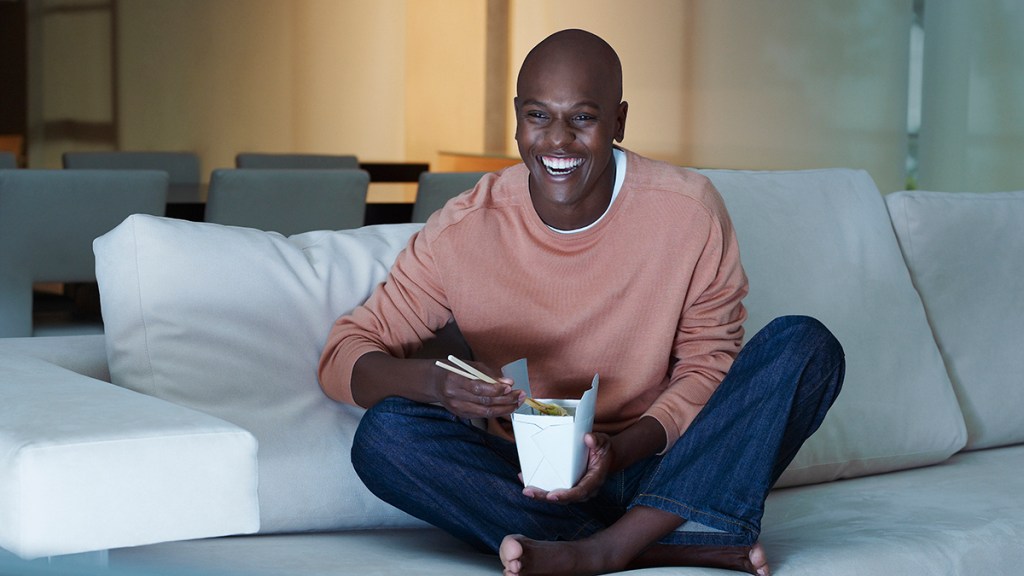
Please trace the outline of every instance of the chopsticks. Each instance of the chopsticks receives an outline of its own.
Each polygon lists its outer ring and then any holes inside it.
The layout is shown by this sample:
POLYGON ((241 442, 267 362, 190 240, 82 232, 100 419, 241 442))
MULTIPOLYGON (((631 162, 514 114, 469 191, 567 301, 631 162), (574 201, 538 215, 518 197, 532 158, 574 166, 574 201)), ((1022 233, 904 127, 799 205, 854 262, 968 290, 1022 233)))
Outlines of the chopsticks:
MULTIPOLYGON (((447 359, 459 367, 448 365, 439 359, 434 364, 444 369, 469 379, 474 380, 479 380, 494 384, 498 382, 494 379, 453 355, 449 355, 447 359)), ((563 416, 568 415, 568 412, 560 406, 535 400, 532 398, 528 397, 524 400, 528 405, 542 413, 550 415, 563 416)))
POLYGON ((449 355, 447 359, 457 365, 459 368, 446 364, 440 360, 436 361, 435 364, 440 367, 454 373, 472 380, 481 380, 488 383, 495 384, 498 382, 494 379, 453 355, 449 355))

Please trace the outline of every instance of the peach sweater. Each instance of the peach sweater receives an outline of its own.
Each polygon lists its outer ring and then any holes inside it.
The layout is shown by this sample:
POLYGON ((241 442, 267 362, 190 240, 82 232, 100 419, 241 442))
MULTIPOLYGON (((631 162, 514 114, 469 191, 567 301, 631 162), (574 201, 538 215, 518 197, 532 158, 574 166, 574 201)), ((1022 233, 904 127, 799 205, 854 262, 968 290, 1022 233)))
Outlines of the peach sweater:
POLYGON ((655 417, 665 428, 670 446, 686 429, 723 378, 740 348, 746 312, 741 302, 747 290, 736 238, 721 197, 705 176, 627 152, 627 173, 618 197, 600 222, 583 232, 563 236, 551 230, 541 220, 530 203, 527 168, 521 164, 489 176, 434 215, 399 256, 389 276, 364 305, 335 321, 320 364, 321 383, 351 400, 350 377, 355 360, 368 351, 384 351, 402 358, 410 353, 454 317, 477 359, 496 369, 518 358, 527 357, 532 391, 539 398, 572 398, 581 396, 596 372, 601 376, 594 430, 616 433, 646 414, 655 417))

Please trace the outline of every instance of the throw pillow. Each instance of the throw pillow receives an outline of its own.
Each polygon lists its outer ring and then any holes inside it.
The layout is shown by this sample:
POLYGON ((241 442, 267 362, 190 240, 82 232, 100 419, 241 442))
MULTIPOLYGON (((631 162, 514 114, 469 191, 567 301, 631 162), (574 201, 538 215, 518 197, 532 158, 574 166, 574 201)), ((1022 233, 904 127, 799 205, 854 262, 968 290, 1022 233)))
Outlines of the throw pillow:
POLYGON ((920 293, 965 416, 968 434, 967 449, 978 449, 1024 442, 1024 420, 1019 413, 1024 401, 1024 335, 1020 328, 1024 317, 1024 234, 1020 231, 1024 218, 1024 191, 988 193, 952 193, 916 191, 895 193, 886 197, 895 230, 915 284, 920 293))
POLYGON ((844 388, 820 429, 805 444, 779 482, 779 486, 828 481, 926 465, 942 461, 964 446, 964 422, 921 304, 900 253, 881 194, 865 172, 843 169, 788 171, 705 171, 722 194, 738 234, 741 256, 750 281, 750 292, 745 302, 749 312, 747 338, 777 316, 799 314, 816 317, 833 332, 845 349, 847 368, 844 388))
POLYGON ((310 232, 287 237, 273 232, 136 215, 94 242, 111 380, 115 384, 203 411, 249 430, 258 440, 260 518, 262 533, 417 525, 422 523, 375 498, 361 483, 350 465, 351 437, 363 411, 328 400, 319 387, 316 370, 321 351, 333 321, 365 300, 419 225, 372 226, 354 230, 310 232))

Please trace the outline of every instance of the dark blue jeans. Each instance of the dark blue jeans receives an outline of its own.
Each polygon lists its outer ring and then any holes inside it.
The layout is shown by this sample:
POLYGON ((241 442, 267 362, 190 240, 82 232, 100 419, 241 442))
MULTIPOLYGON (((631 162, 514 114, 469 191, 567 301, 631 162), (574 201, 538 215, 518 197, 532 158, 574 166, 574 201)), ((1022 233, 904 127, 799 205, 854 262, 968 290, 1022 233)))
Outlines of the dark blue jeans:
POLYGON ((356 433, 352 453, 353 466, 367 487, 381 499, 485 551, 496 552, 505 534, 517 533, 539 540, 576 540, 614 524, 631 506, 646 506, 674 513, 686 522, 661 542, 666 544, 751 545, 758 539, 766 495, 806 439, 817 429, 840 391, 846 367, 842 347, 819 321, 807 317, 789 316, 775 319, 744 346, 724 380, 683 436, 663 455, 653 456, 609 477, 599 496, 583 503, 559 504, 535 501, 522 495, 516 446, 476 427, 441 407, 391 397, 366 412, 356 433))

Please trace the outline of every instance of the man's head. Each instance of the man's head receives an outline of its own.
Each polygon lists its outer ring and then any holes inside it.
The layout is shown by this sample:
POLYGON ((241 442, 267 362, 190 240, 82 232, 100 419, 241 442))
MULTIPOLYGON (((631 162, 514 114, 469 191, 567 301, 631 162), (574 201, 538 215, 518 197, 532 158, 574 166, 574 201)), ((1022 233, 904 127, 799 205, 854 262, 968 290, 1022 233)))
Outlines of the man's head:
POLYGON ((543 219, 556 227, 584 225, 600 216, 609 203, 615 174, 612 152, 613 142, 623 140, 627 106, 622 100, 622 74, 620 62, 614 50, 601 38, 581 30, 565 30, 549 36, 528 53, 519 73, 515 103, 517 121, 516 138, 522 159, 530 170, 530 188, 534 204, 543 219))

